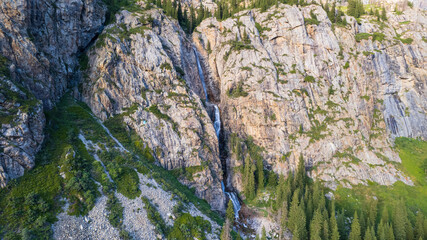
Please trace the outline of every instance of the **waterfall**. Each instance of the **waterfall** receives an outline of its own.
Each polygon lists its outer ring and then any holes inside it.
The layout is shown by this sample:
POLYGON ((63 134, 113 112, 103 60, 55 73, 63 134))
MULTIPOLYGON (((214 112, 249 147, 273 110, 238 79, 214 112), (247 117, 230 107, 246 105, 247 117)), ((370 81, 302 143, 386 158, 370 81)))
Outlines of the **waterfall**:
POLYGON ((221 128, 221 122, 219 109, 217 105, 214 105, 215 111, 215 115, 214 128, 216 132, 217 137, 219 140, 219 136, 221 128))
POLYGON ((206 88, 205 81, 202 68, 200 62, 199 57, 197 51, 195 47, 193 47, 193 50, 196 57, 197 64, 199 76, 202 83, 203 88, 205 95, 206 102, 210 101, 208 100, 208 96, 206 88))
MULTIPOLYGON (((193 47, 194 55, 195 53, 197 63, 199 76, 202 83, 205 95, 206 102, 207 106, 208 104, 212 104, 214 106, 215 112, 214 128, 219 142, 219 136, 221 128, 221 124, 220 113, 218 106, 209 102, 209 101, 206 88, 205 80, 200 62, 197 51, 195 47, 193 47)), ((239 200, 237 196, 234 192, 226 192, 224 184, 221 180, 221 185, 223 193, 232 201, 235 214, 235 218, 238 219, 239 217, 239 212, 241 208, 241 206, 239 200)))

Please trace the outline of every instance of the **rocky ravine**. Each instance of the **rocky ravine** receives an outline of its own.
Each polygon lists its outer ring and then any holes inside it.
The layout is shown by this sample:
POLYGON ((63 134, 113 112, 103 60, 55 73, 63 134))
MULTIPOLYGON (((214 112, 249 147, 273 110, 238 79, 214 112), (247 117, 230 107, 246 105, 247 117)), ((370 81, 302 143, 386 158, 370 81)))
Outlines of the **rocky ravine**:
MULTIPOLYGON (((219 104, 226 137, 235 132, 241 138, 253 137, 255 143, 264 148, 264 164, 278 173, 285 173, 296 168, 299 156, 303 155, 307 166, 313 168, 313 176, 324 181, 333 188, 340 183, 346 185, 364 183, 368 180, 387 185, 393 184, 397 179, 411 185, 413 183, 391 164, 401 160, 393 150, 393 138, 400 136, 427 139, 427 77, 425 56, 427 45, 423 31, 426 27, 426 13, 418 9, 409 9, 402 15, 389 14, 386 27, 364 18, 359 25, 353 17, 347 17, 348 27, 333 26, 320 6, 312 5, 305 7, 278 5, 262 13, 257 10, 240 12, 233 17, 221 22, 214 19, 207 19, 193 32, 193 39, 203 56, 209 95, 219 104), (316 25, 306 23, 305 19, 310 18, 311 10, 320 22, 316 25), (368 37, 357 42, 355 36, 360 33, 369 33, 368 37), (373 40, 373 33, 383 33, 385 39, 373 40), (403 44, 399 39, 413 38, 412 44, 403 44), (207 51, 208 41, 212 52, 207 51)), ((242 190, 241 172, 235 171, 227 181, 228 185, 242 190)), ((244 163, 232 154, 227 165, 229 172, 244 163)))
POLYGON ((89 61, 88 68, 83 74, 85 78, 81 86, 82 98, 97 116, 104 120, 114 115, 126 112, 123 116, 123 121, 131 128, 137 132, 147 146, 154 150, 158 162, 167 170, 185 168, 193 174, 188 178, 181 178, 182 182, 196 189, 196 195, 207 200, 215 210, 224 210, 225 199, 221 189, 222 173, 219 157, 218 142, 212 122, 207 113, 199 96, 203 96, 203 89, 199 78, 195 54, 191 43, 187 38, 175 20, 171 20, 157 9, 150 9, 131 13, 125 10, 116 15, 117 22, 107 26, 94 45, 88 52, 89 61))
POLYGON ((0 1, 0 64, 0 68, 5 68, 8 76, 0 79, 2 90, 2 101, 0 110, 2 116, 10 116, 2 123, 0 141, 0 146, 2 150, 0 154, 0 187, 5 186, 9 178, 15 178, 23 175, 25 169, 31 169, 34 165, 35 154, 39 149, 44 137, 43 131, 45 120, 42 104, 37 102, 34 98, 42 100, 44 107, 51 108, 73 82, 74 73, 78 66, 78 56, 102 28, 105 18, 106 9, 101 0, 61 0, 53 2, 49 1, 35 0, 27 1, 20 0, 16 1, 0 1), (2 61, 4 56, 8 61, 2 61), (19 90, 18 85, 24 87, 19 90), (35 102, 28 101, 33 98, 35 102))

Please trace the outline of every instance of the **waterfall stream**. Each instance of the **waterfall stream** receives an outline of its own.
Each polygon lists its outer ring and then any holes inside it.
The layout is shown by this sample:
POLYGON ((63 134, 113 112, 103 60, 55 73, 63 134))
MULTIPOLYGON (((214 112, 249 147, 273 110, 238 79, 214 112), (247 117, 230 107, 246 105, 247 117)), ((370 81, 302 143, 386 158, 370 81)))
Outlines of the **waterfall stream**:
MULTIPOLYGON (((220 111, 217 105, 209 102, 208 95, 207 93, 205 80, 199 58, 198 53, 195 47, 193 47, 193 50, 196 57, 197 64, 199 76, 202 83, 206 101, 206 105, 213 105, 215 110, 215 114, 214 127, 219 143, 219 138, 221 127, 220 111)), ((239 217, 239 212, 241 208, 241 205, 237 196, 236 193, 232 192, 227 192, 224 185, 223 181, 221 181, 221 185, 223 193, 232 201, 236 219, 240 218, 239 217)))

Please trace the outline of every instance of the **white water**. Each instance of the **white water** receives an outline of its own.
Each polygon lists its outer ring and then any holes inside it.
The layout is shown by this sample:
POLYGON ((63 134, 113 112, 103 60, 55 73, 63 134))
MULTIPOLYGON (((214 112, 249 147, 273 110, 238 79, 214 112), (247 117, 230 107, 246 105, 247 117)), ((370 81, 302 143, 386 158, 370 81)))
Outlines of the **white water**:
POLYGON ((223 192, 228 196, 231 201, 232 201, 235 215, 236 220, 237 219, 239 219, 239 212, 241 208, 241 206, 236 194, 233 192, 226 192, 225 189, 224 184, 221 180, 221 184, 223 192))
POLYGON ((206 102, 208 102, 208 97, 206 88, 205 81, 202 68, 200 62, 196 48, 193 47, 193 50, 196 57, 197 65, 200 79, 201 79, 202 84, 205 95, 206 102))
MULTIPOLYGON (((112 182, 113 182, 113 181, 103 162, 100 159, 96 153, 93 153, 92 155, 96 161, 100 162, 100 163, 102 166, 104 170, 104 171, 108 177, 109 181, 112 182)), ((85 137, 81 134, 79 134, 79 138, 84 144, 87 150, 89 151, 90 147, 89 145, 89 141, 85 139, 85 137)))
POLYGON ((219 109, 217 105, 214 105, 215 111, 215 115, 214 128, 216 132, 217 138, 219 138, 219 136, 221 128, 221 122, 219 109))
MULTIPOLYGON (((227 192, 225 191, 225 187, 223 182, 221 182, 221 185, 223 193, 232 201, 235 214, 235 218, 238 219, 239 217, 239 212, 241 208, 241 206, 239 200, 237 196, 234 192, 227 192)), ((206 102, 208 104, 210 104, 208 98, 206 87, 205 80, 198 55, 197 51, 193 46, 194 54, 195 54, 197 63, 199 76, 204 90, 206 102)), ((211 104, 214 106, 215 112, 214 128, 218 139, 219 141, 219 136, 221 128, 221 124, 220 113, 218 106, 214 104, 211 104)))

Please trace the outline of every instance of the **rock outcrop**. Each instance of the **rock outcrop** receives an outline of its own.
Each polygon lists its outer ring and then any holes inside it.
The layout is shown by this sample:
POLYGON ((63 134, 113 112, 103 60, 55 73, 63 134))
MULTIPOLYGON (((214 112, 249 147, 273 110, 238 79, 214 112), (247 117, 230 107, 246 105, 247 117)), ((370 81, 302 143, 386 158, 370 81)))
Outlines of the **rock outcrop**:
POLYGON ((7 58, 15 65, 14 78, 28 89, 50 109, 66 90, 78 65, 78 56, 102 29, 105 18, 106 9, 101 0, 70 0, 50 1, 34 0, 28 1, 21 0, 17 1, 1 1, 0 6, 0 53, 7 58))
POLYGON ((141 9, 134 12, 122 11, 116 15, 116 23, 107 26, 94 45, 88 52, 88 69, 83 73, 84 77, 81 88, 82 92, 82 98, 97 116, 104 120, 118 114, 122 114, 124 123, 139 135, 144 142, 144 147, 148 146, 155 152, 156 158, 160 165, 169 170, 176 169, 181 169, 188 174, 180 180, 187 185, 195 188, 196 195, 207 200, 215 210, 224 210, 225 199, 221 189, 222 173, 219 157, 218 142, 212 122, 207 113, 199 96, 204 96, 202 85, 199 78, 195 53, 191 43, 176 21, 166 16, 158 9, 145 10, 141 9))
POLYGON ((0 118, 1 122, 0 139, 0 187, 6 187, 8 180, 22 176, 25 170, 34 167, 35 163, 35 153, 39 150, 44 137, 43 132, 45 121, 43 110, 42 103, 24 88, 17 85, 4 76, 0 76, 0 118))
POLYGON ((101 0, 66 0, 52 1, 32 0, 28 1, 19 0, 15 1, 0 1, 0 68, 8 72, 7 76, 2 77, 0 72, 2 124, 1 128, 0 187, 4 187, 8 179, 15 178, 23 175, 25 169, 31 169, 35 164, 35 154, 39 149, 44 137, 43 132, 45 121, 43 110, 51 108, 73 82, 74 73, 77 69, 79 61, 78 56, 102 29, 105 18, 106 8, 101 0), (42 99, 42 103, 37 102, 42 99))
MULTIPOLYGON (((425 56, 427 44, 422 33, 426 23, 425 12, 410 8, 402 15, 389 14, 387 25, 370 21, 369 16, 357 23, 353 17, 347 17, 348 24, 345 28, 331 23, 323 9, 316 5, 301 7, 280 5, 263 12, 256 10, 240 12, 233 17, 220 22, 213 18, 204 20, 193 34, 193 39, 203 57, 209 94, 220 107, 225 138, 234 132, 242 139, 251 136, 256 144, 264 148, 264 165, 276 172, 285 174, 297 168, 299 156, 303 156, 307 167, 312 168, 313 176, 324 181, 333 188, 339 183, 349 186, 370 181, 388 185, 400 180, 409 185, 413 182, 394 167, 393 162, 400 162, 398 155, 392 148, 394 138, 400 136, 427 139, 427 90, 426 85, 427 77, 425 56), (319 23, 309 20, 315 14, 319 23)), ((230 175, 227 183, 242 191, 241 173, 233 170, 244 162, 231 153, 227 165, 230 175)))

